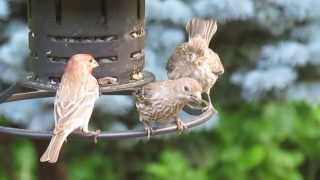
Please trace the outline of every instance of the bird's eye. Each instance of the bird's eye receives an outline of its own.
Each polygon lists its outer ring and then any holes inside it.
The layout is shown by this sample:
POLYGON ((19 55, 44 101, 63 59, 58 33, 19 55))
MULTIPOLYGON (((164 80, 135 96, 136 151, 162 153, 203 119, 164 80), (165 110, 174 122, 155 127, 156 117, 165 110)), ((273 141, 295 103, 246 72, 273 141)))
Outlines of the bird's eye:
POLYGON ((90 59, 89 62, 92 63, 93 63, 93 59, 90 59))
POLYGON ((190 90, 190 89, 188 86, 184 86, 184 91, 189 92, 190 90))

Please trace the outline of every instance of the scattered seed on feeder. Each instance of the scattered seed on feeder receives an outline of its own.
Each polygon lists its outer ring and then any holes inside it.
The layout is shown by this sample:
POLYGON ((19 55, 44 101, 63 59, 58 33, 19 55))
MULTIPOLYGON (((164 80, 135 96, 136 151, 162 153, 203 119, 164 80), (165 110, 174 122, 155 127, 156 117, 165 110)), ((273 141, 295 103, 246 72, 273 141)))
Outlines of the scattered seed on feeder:
POLYGON ((99 37, 95 38, 95 42, 98 42, 101 43, 106 41, 102 38, 99 37))
POLYGON ((51 79, 49 83, 54 85, 58 83, 52 79, 51 79))
POLYGON ((142 50, 135 52, 131 53, 130 58, 134 59, 132 60, 141 59, 144 55, 144 50, 142 50))
POLYGON ((109 57, 103 57, 97 58, 95 59, 99 62, 97 63, 104 64, 111 63, 118 60, 118 57, 116 56, 111 56, 109 57))
POLYGON ((134 73, 132 76, 132 80, 139 80, 143 79, 143 73, 141 72, 136 72, 138 73, 134 73))
POLYGON ((49 49, 47 52, 46 50, 46 55, 51 55, 52 53, 51 49, 50 51, 49 49))
POLYGON ((117 38, 117 36, 114 35, 110 36, 109 36, 104 39, 109 42, 112 41, 116 40, 117 38))
POLYGON ((97 80, 99 85, 104 86, 110 85, 114 85, 119 84, 118 81, 118 79, 113 77, 104 77, 102 78, 101 78, 97 80))

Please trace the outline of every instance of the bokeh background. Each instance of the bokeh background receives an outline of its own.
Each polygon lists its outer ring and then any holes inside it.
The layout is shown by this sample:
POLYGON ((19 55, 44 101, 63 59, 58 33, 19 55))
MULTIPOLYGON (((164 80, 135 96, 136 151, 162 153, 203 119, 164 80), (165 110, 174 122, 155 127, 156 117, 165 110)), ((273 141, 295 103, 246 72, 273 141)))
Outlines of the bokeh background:
MULTIPOLYGON (((212 99, 219 113, 206 124, 180 136, 172 135, 154 138, 147 143, 140 140, 120 141, 101 141, 96 145, 90 141, 72 140, 65 146, 59 162, 55 165, 39 164, 39 157, 43 152, 48 142, 14 137, 0 136, 0 180, 67 179, 111 179, 198 180, 224 179, 229 180, 298 180, 302 179, 313 180, 320 179, 320 11, 320 1, 312 0, 146 0, 146 69, 155 73, 158 79, 166 79, 164 68, 168 57, 176 44, 187 40, 184 26, 188 20, 195 16, 216 18, 219 23, 218 30, 211 43, 211 48, 219 54, 225 67, 225 73, 212 92, 212 99)), ((26 0, 0 0, 0 88, 4 89, 22 76, 29 50, 27 37, 28 31, 26 20, 26 0)), ((0 106, 0 124, 38 130, 51 129, 53 120, 52 111, 52 99, 44 99, 5 104, 0 106)), ((138 128, 137 115, 133 98, 122 96, 101 97, 93 114, 93 127, 107 130, 122 130, 138 128)))

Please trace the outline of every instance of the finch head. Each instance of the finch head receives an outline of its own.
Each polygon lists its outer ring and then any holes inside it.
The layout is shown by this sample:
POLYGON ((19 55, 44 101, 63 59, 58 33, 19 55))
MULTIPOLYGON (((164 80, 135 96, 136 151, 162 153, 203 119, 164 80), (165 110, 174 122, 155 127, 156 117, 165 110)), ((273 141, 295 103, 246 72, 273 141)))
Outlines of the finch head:
POLYGON ((189 102, 195 102, 199 103, 202 102, 202 96, 201 98, 202 89, 201 85, 195 80, 191 78, 182 78, 177 80, 178 81, 177 84, 178 91, 182 94, 183 94, 185 100, 189 102))
POLYGON ((65 72, 87 72, 92 73, 93 69, 99 66, 99 65, 92 55, 88 54, 76 54, 71 57, 67 64, 65 72))

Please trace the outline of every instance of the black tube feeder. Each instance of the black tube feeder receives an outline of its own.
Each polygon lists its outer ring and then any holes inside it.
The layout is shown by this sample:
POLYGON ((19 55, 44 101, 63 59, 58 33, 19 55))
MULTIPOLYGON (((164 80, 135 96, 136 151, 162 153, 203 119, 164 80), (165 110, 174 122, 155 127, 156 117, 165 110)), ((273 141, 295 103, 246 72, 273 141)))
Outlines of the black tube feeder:
MULTIPOLYGON (((144 24, 145 0, 72 0, 28 0, 28 22, 30 30, 29 37, 30 59, 29 57, 28 68, 31 72, 31 75, 21 81, 16 83, 6 90, 0 93, 0 103, 14 101, 54 96, 66 63, 70 56, 79 53, 88 53, 94 55, 100 66, 95 70, 94 75, 97 79, 105 77, 112 77, 117 79, 118 84, 114 85, 101 85, 100 90, 101 94, 130 95, 135 89, 153 81, 154 77, 152 73, 143 71, 144 63, 144 35, 145 37, 144 24)), ((51 132, 41 132, 0 126, 0 134, 6 134, 20 136, 25 136, 35 138, 51 138, 51 132)), ((111 139, 122 139, 142 137, 148 135, 142 130, 137 131, 113 132, 102 132, 98 138, 111 139)), ((207 121, 214 113, 209 109, 198 117, 187 123, 191 127, 198 125, 207 121)), ((154 135, 167 133, 175 131, 176 126, 171 126, 154 130, 154 135)))
POLYGON ((76 2, 73 0, 28 0, 28 20, 30 29, 29 38, 30 53, 29 66, 34 75, 34 80, 41 82, 59 81, 62 75, 66 62, 70 56, 79 53, 86 53, 93 54, 100 65, 94 73, 97 78, 102 78, 108 76, 117 78, 120 84, 131 82, 133 73, 139 73, 143 70, 144 62, 144 0, 119 0, 115 1, 109 0, 77 0, 76 2))

